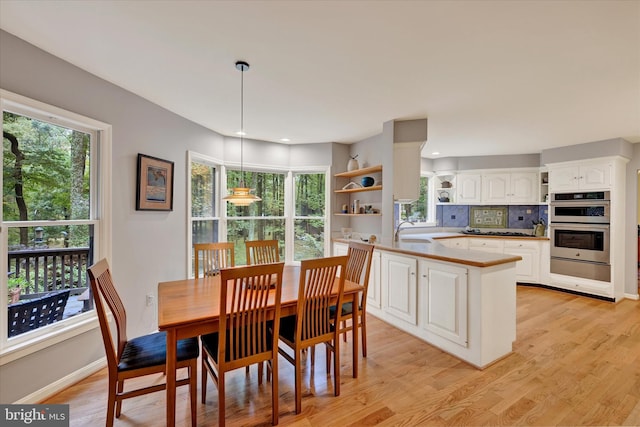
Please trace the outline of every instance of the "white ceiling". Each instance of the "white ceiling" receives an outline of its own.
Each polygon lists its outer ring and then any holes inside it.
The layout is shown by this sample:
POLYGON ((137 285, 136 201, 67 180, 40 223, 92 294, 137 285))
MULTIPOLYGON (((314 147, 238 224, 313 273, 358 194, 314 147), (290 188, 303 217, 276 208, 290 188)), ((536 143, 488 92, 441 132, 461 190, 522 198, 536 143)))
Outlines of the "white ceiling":
POLYGON ((271 141, 289 138, 292 143, 333 142, 352 143, 380 133, 385 121, 428 117, 429 137, 422 155, 428 157, 536 153, 544 149, 620 137, 640 143, 640 1, 291 1, 26 1, 0 0, 0 28, 73 64, 195 122, 226 135, 234 135, 240 128, 240 72, 233 66, 237 59, 247 60, 252 68, 245 73, 245 130, 248 138, 271 141))

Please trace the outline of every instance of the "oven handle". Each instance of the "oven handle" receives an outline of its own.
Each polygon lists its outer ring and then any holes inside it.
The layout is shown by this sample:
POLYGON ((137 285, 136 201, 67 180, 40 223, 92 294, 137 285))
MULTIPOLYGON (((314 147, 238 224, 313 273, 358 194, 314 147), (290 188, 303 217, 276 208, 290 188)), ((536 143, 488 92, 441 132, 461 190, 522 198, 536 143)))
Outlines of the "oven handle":
POLYGON ((589 201, 585 200, 575 201, 566 201, 553 201, 550 203, 551 207, 583 207, 602 206, 606 207, 610 206, 610 201, 606 200, 595 200, 589 201))
POLYGON ((598 229, 606 231, 610 228, 610 224, 599 224, 591 223, 587 224, 581 223, 571 223, 553 222, 548 226, 553 229, 555 228, 576 229, 598 229))

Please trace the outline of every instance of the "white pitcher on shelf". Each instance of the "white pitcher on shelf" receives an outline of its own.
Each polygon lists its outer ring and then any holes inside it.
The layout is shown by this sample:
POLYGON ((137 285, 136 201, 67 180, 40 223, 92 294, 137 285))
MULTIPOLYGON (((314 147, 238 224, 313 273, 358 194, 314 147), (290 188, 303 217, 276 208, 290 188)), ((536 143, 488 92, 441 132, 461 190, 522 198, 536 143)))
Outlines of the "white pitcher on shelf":
POLYGON ((350 156, 350 160, 348 161, 347 170, 348 171, 352 171, 357 170, 360 168, 357 159, 358 155, 354 155, 356 156, 350 156))

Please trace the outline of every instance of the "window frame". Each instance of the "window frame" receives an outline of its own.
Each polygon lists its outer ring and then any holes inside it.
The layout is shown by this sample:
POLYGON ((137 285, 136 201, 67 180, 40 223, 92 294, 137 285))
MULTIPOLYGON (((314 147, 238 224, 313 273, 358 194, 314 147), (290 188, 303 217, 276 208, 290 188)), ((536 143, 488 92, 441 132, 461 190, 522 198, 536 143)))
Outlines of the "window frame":
MULTIPOLYGON (((285 212, 288 218, 287 230, 288 232, 286 241, 288 247, 286 252, 290 255, 286 261, 291 264, 299 265, 300 261, 294 261, 295 237, 295 219, 322 219, 324 222, 324 252, 325 256, 330 253, 331 249, 330 216, 330 211, 329 207, 330 201, 330 173, 331 171, 329 167, 309 167, 305 168, 290 168, 288 176, 290 192, 285 185, 285 197, 289 195, 289 215, 285 212), (295 213, 295 193, 296 195, 294 174, 325 174, 325 193, 324 214, 322 217, 318 216, 297 216, 295 213)), ((287 206, 287 202, 285 199, 285 210, 287 206)))
POLYGON ((217 190, 214 198, 216 202, 213 217, 198 217, 198 220, 207 221, 218 221, 218 235, 225 239, 220 241, 226 241, 226 227, 222 227, 221 206, 224 202, 220 196, 221 189, 223 162, 218 159, 192 151, 188 151, 187 154, 187 199, 187 211, 188 217, 186 234, 187 236, 186 243, 188 249, 184 252, 188 255, 186 260, 189 277, 194 277, 193 250, 193 228, 194 218, 192 215, 192 186, 191 179, 193 163, 199 163, 210 166, 215 168, 214 182, 217 190))
MULTIPOLYGON (((285 173, 284 192, 285 197, 284 204, 284 216, 266 217, 236 217, 248 220, 255 219, 285 219, 285 263, 295 265, 301 262, 293 260, 294 244, 294 213, 295 208, 294 201, 295 194, 293 173, 325 173, 325 200, 324 231, 325 236, 324 245, 324 255, 330 253, 331 238, 327 238, 330 234, 330 217, 328 208, 330 201, 330 166, 296 167, 271 167, 263 165, 243 165, 246 171, 270 173, 285 173)), ((216 208, 219 221, 219 235, 227 239, 227 224, 229 219, 226 208, 226 203, 223 199, 227 194, 227 169, 236 170, 240 165, 228 163, 197 153, 189 152, 187 172, 188 194, 192 194, 190 181, 191 173, 191 164, 194 159, 199 159, 207 161, 217 166, 217 186, 219 190, 215 197, 218 202, 216 208)), ((191 234, 192 223, 190 213, 187 228, 187 256, 188 270, 192 275, 192 254, 193 250, 191 234)), ((187 207, 189 214, 191 211, 191 197, 188 197, 187 207)))
MULTIPOLYGON (((111 179, 112 161, 112 129, 111 125, 20 95, 0 89, 0 109, 36 119, 42 121, 86 132, 92 134, 91 143, 90 200, 89 219, 68 221, 72 225, 92 224, 94 228, 94 260, 104 258, 111 259, 112 249, 111 233, 112 187, 111 179)), ((9 339, 6 327, 0 332, 0 366, 98 327, 97 315, 95 309, 9 339)), ((15 228, 22 225, 33 226, 59 225, 60 221, 5 221, 0 210, 0 244, 7 249, 8 234, 5 230, 8 223, 15 228)), ((7 293, 8 279, 4 274, 0 276, 0 304, 5 307, 8 301, 7 293)), ((3 309, 0 313, 0 325, 7 325, 7 310, 3 309)), ((0 270, 8 271, 7 257, 0 258, 0 270)), ((3 179, 0 174, 0 186, 3 179)), ((0 121, 0 129, 4 125, 0 121)))
MULTIPOLYGON (((431 172, 421 171, 420 178, 428 178, 427 188, 428 196, 426 199, 427 209, 427 216, 426 221, 421 222, 417 222, 413 224, 407 223, 403 224, 402 228, 416 228, 437 227, 436 209, 437 203, 436 204, 437 195, 435 181, 436 174, 431 172)), ((394 227, 399 223, 399 212, 396 210, 396 216, 394 219, 394 227)), ((398 204, 401 208, 402 204, 398 204)))

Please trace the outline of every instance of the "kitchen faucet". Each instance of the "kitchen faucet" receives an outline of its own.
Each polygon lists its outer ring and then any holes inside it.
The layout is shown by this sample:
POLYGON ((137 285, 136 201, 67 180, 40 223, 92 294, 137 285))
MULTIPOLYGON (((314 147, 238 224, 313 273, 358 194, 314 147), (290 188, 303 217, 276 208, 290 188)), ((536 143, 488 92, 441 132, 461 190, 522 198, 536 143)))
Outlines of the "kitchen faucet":
POLYGON ((399 222, 399 223, 396 228, 394 234, 394 241, 397 242, 398 242, 399 238, 399 233, 401 225, 405 223, 408 223, 412 225, 415 225, 414 222, 407 220, 406 220, 399 222))

